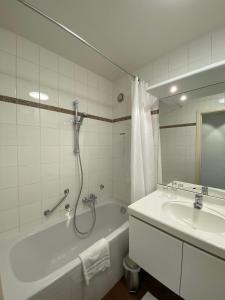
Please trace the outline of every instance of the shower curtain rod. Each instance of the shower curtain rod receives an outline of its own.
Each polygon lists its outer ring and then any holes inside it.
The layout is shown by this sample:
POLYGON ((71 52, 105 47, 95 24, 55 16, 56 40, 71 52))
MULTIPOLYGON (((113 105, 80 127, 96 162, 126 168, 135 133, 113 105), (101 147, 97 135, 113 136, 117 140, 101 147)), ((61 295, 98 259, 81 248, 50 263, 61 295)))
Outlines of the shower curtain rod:
POLYGON ((103 57, 110 62, 110 63, 118 68, 133 78, 137 77, 116 63, 110 58, 104 54, 104 53, 88 42, 80 36, 79 35, 75 33, 67 27, 59 22, 53 18, 49 16, 37 8, 26 1, 22 0, 15 0, 17 1, 24 5, 32 10, 50 21, 77 39, 82 43, 90 48, 103 57))

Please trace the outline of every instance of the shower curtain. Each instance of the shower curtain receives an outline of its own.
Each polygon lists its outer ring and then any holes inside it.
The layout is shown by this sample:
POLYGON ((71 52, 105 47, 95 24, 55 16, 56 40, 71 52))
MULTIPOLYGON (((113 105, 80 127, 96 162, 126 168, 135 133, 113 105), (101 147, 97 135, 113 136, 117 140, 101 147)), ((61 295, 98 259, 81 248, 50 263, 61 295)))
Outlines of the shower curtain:
POLYGON ((159 127, 158 114, 152 115, 151 112, 153 110, 158 109, 158 103, 157 99, 146 92, 147 85, 144 81, 140 80, 136 77, 132 83, 132 114, 131 137, 131 201, 134 202, 152 192, 156 189, 157 181, 160 180, 161 175, 160 164, 161 166, 160 159, 159 127))

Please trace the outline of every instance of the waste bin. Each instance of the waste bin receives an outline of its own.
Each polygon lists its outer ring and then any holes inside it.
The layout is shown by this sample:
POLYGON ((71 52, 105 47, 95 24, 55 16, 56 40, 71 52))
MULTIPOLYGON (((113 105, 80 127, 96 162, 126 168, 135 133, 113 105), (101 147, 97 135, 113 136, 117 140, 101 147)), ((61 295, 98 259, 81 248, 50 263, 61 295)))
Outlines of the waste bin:
POLYGON ((125 273, 125 278, 127 286, 128 289, 130 293, 136 293, 140 285, 140 272, 141 268, 133 261, 130 259, 128 255, 123 259, 123 265, 125 273))

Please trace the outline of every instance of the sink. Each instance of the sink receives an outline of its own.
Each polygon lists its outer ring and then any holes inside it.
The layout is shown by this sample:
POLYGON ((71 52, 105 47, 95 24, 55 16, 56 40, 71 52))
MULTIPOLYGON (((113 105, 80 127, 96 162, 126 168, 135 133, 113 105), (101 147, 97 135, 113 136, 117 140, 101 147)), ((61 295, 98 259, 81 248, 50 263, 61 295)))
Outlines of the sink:
POLYGON ((225 233, 225 216, 219 213, 215 210, 205 206, 200 210, 193 208, 193 203, 173 201, 170 201, 163 204, 163 211, 172 219, 182 223, 189 226, 193 229, 202 231, 210 233, 225 233))

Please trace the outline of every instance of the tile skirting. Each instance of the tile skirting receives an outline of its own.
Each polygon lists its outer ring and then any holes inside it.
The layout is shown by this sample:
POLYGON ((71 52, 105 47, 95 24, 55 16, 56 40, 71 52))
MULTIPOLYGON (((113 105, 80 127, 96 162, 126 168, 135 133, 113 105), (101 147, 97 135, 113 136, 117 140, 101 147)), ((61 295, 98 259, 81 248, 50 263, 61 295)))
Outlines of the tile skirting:
POLYGON ((185 123, 181 124, 176 124, 170 125, 160 126, 160 129, 175 128, 181 127, 185 127, 196 126, 196 123, 185 123))
MULTIPOLYGON (((67 109, 49 105, 36 102, 32 101, 25 100, 7 96, 1 95, 0 96, 0 101, 3 102, 13 103, 14 104, 28 106, 46 110, 58 112, 73 115, 75 115, 75 112, 72 110, 67 109)), ((90 114, 87 114, 87 118, 102 121, 112 123, 128 120, 132 119, 130 115, 118 118, 112 119, 107 118, 94 115, 90 114)), ((151 112, 152 115, 159 114, 159 110, 155 110, 151 112)))

